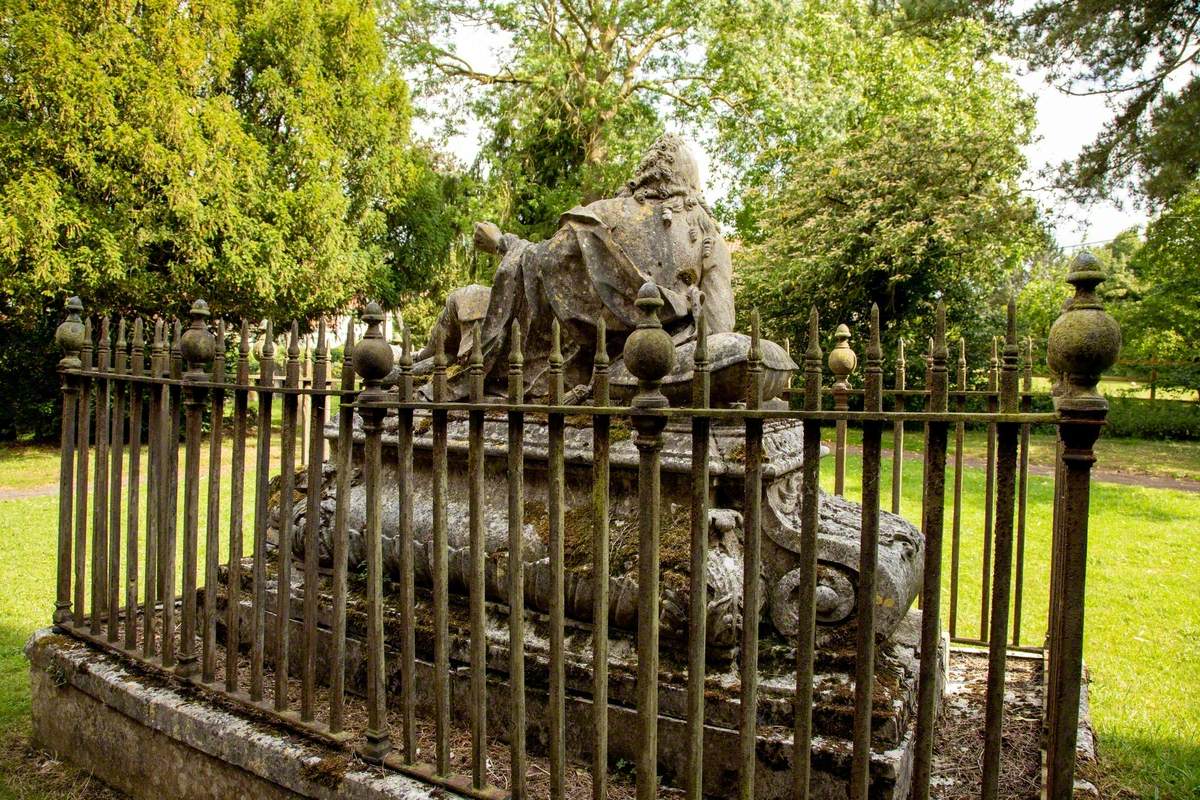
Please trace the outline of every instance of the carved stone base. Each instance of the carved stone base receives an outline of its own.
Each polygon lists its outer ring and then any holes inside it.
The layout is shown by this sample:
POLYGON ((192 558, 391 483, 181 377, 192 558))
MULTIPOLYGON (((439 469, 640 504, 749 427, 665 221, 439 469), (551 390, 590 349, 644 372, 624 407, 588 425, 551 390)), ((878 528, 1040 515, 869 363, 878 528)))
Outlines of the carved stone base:
MULTIPOLYGON (((872 798, 896 800, 907 797, 913 755, 920 612, 913 609, 879 649, 873 717, 872 798)), ((844 798, 851 753, 854 655, 852 631, 818 652, 814 678, 813 798, 844 798)), ((760 659, 758 798, 790 797, 794 648, 764 625, 760 659)), ((715 797, 729 797, 737 787, 738 676, 735 664, 710 661, 706 684, 705 793, 715 797)), ((686 650, 664 647, 660 675, 659 763, 665 784, 678 786, 686 768, 686 650)), ((589 627, 568 620, 566 645, 567 745, 571 759, 590 764, 594 709, 590 699, 592 679, 589 627)), ((616 632, 610 642, 610 759, 634 761, 637 753, 636 642, 632 634, 616 632)), ((525 646, 529 747, 534 751, 544 750, 547 739, 548 634, 545 616, 529 611, 525 646)), ((487 604, 488 715, 491 734, 509 740, 507 606, 487 604)), ((453 719, 470 719, 467 608, 463 598, 450 597, 451 702, 453 719)), ((433 716, 433 636, 429 596, 417 590, 416 666, 417 710, 421 716, 433 716)), ((350 692, 365 693, 365 599, 352 591, 348 605, 347 685, 350 692)), ((400 623, 396 607, 386 593, 385 633, 389 704, 398 703, 400 623)), ((324 585, 320 602, 321 636, 317 662, 321 680, 328 672, 328 626, 332 603, 324 585)), ((302 608, 303 586, 299 577, 291 588, 293 613, 302 608)), ((249 631, 249 605, 243 600, 243 636, 249 631)), ((293 620, 292 642, 301 642, 299 620, 293 620)), ((269 585, 267 609, 274 607, 275 585, 269 585)), ((218 604, 223 610, 227 598, 222 588, 218 604)), ((939 672, 939 685, 944 681, 944 667, 939 672)))
MULTIPOLYGON (((785 637, 796 633, 801 517, 802 424, 795 420, 770 420, 764 425, 762 519, 762 607, 748 614, 785 637)), ((707 639, 713 656, 723 652, 727 662, 735 656, 742 624, 745 437, 742 425, 713 424, 709 444, 709 527, 707 639)), ((692 434, 687 421, 674 421, 665 428, 662 456, 660 627, 664 641, 684 642, 688 628, 692 470, 692 434)), ((565 438, 564 515, 566 617, 590 623, 598 577, 592 573, 593 488, 591 419, 567 418, 565 438)), ((820 493, 818 515, 818 644, 837 643, 854 622, 862 508, 847 499, 820 493)), ((633 631, 638 617, 638 456, 627 425, 615 419, 611 439, 609 620, 614 629, 633 631)), ((525 423, 524 519, 525 607, 535 611, 549 611, 547 425, 532 418, 525 423)), ((909 521, 881 511, 876 590, 876 633, 883 640, 901 623, 921 584, 923 536, 909 521)), ((507 425, 504 415, 488 415, 484 425, 484 480, 485 590, 489 599, 507 605, 508 517, 507 425)), ((453 412, 449 420, 446 511, 448 533, 450 594, 466 595, 469 581, 469 489, 467 481, 467 425, 463 413, 453 412)), ((433 465, 429 416, 416 416, 410 510, 412 516, 415 575, 418 586, 432 585, 433 465)), ((386 577, 399 579, 399 499, 395 416, 385 419, 381 469, 383 566, 386 577)), ((348 509, 349 567, 352 573, 364 567, 366 495, 362 477, 361 430, 355 429, 348 509)), ((318 535, 320 563, 330 564, 336 477, 332 459, 325 466, 320 493, 318 535)), ((293 554, 303 556, 308 475, 300 471, 295 480, 293 554)), ((278 491, 272 491, 272 535, 279 522, 278 491)))

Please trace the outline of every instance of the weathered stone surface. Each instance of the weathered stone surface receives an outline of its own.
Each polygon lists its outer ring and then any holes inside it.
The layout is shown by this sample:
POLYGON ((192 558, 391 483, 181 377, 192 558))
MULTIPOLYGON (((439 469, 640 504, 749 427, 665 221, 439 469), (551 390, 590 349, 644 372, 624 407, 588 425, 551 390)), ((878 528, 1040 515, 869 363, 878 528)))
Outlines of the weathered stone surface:
MULTIPOLYGON (((511 331, 515 322, 521 331, 528 399, 546 398, 551 325, 556 320, 561 326, 566 385, 576 402, 589 394, 599 325, 608 330, 608 353, 617 365, 625 339, 641 318, 634 303, 643 285, 651 282, 663 301, 661 322, 677 346, 695 337, 697 319, 703 318, 710 334, 732 331, 734 322, 731 254, 703 198, 697 160, 679 137, 667 133, 648 150, 636 172, 617 196, 566 210, 553 237, 534 243, 503 232, 490 223, 476 225, 475 246, 502 257, 490 288, 469 285, 452 293, 429 341, 440 337, 454 363, 465 368, 472 327, 479 324, 487 394, 505 396, 511 331), (479 312, 486 296, 486 311, 479 312)), ((450 398, 461 399, 467 395, 465 373, 451 374, 450 398)), ((428 347, 418 354, 417 373, 431 371, 434 351, 428 347)))
POLYGON ((33 633, 25 648, 30 667, 34 743, 138 800, 229 800, 233 798, 280 800, 299 797, 326 800, 425 800, 455 795, 400 775, 376 771, 344 752, 319 745, 195 699, 180 683, 151 677, 77 641, 45 629, 33 633))
MULTIPOLYGON (((742 624, 742 505, 744 501, 744 435, 739 425, 713 425, 710 446, 710 525, 708 570, 708 642, 732 655, 742 624)), ((795 569, 799 566, 801 422, 773 419, 764 425, 763 571, 765 608, 759 612, 783 634, 795 633, 795 569)), ((663 638, 686 638, 690 555, 691 434, 688 425, 676 423, 666 428, 662 459, 661 622, 663 638)), ((592 499, 592 435, 589 418, 567 419, 565 531, 567 617, 591 622, 595 576, 591 569, 592 499)), ((637 454, 626 427, 616 424, 612 436, 610 503, 610 621, 615 628, 633 630, 637 619, 637 454)), ((823 639, 853 622, 859 556, 860 508, 844 499, 822 494, 818 537, 820 621, 823 639)), ((923 536, 908 521, 881 511, 876 623, 879 636, 885 639, 901 621, 920 587, 923 536)), ((549 610, 548 535, 545 422, 530 419, 525 426, 525 521, 526 605, 533 610, 549 610)), ((485 420, 485 479, 486 593, 492 599, 507 603, 507 423, 502 416, 485 420)), ((449 425, 449 477, 447 508, 451 593, 467 593, 469 577, 467 455, 466 415, 452 415, 449 425)), ((431 586, 432 496, 431 440, 428 415, 416 415, 412 509, 417 583, 431 586)), ((361 532, 365 526, 366 496, 361 477, 361 431, 356 422, 354 464, 349 513, 351 571, 366 562, 361 532)), ((399 494, 385 490, 382 522, 385 567, 390 577, 399 578, 399 494)), ((329 562, 335 504, 333 468, 327 464, 321 489, 320 524, 321 560, 329 562)), ((396 416, 385 419, 382 486, 397 487, 396 416)), ((292 512, 298 531, 305 528, 307 477, 300 473, 292 512)), ((294 555, 303 556, 304 536, 293 539, 294 555)), ((326 430, 334 449, 339 445, 332 429, 326 430)))
MULTIPOLYGON (((872 800, 900 800, 907 797, 913 755, 920 613, 914 610, 907 615, 889 642, 879 647, 872 717, 872 800)), ((817 800, 845 800, 850 763, 853 711, 853 636, 820 652, 815 664, 814 685, 813 797, 817 800)), ((759 798, 790 798, 792 707, 795 689, 793 644, 777 636, 767 636, 760 651, 759 734, 758 752, 759 798)), ((705 794, 715 797, 731 797, 738 780, 739 673, 736 664, 710 664, 706 676, 705 794)), ((662 649, 659 679, 659 768, 666 785, 679 785, 686 765, 686 654, 674 648, 662 649)), ((567 745, 570 756, 586 764, 591 755, 593 722, 590 628, 568 620, 566 633, 567 745)), ((633 761, 637 756, 636 636, 618 632, 610 640, 609 734, 611 759, 633 761)), ((545 618, 532 613, 527 620, 526 661, 527 739, 532 752, 543 753, 548 739, 548 630, 545 618)), ((487 605, 488 728, 506 741, 510 732, 508 669, 507 607, 491 603, 487 605)), ((465 598, 451 597, 449 620, 452 716, 463 719, 469 717, 469 637, 465 598)), ((434 713, 433 635, 428 597, 417 593, 416 713, 429 717, 434 713)), ((366 664, 364 599, 352 592, 348 608, 347 687, 351 692, 365 693, 366 664)), ((393 648, 400 640, 400 619, 394 603, 386 602, 385 615, 387 686, 400 686, 401 657, 393 648)), ((320 680, 327 673, 329 594, 320 597, 321 625, 318 666, 320 680)), ((293 609, 302 608, 303 584, 297 576, 291 588, 293 609)), ((275 608, 276 583, 269 579, 267 609, 275 608)), ((249 603, 242 600, 243 633, 248 630, 249 603)), ((300 619, 292 618, 292 636, 300 636, 300 619)), ((945 679, 944 651, 938 673, 939 686, 945 679)), ((227 600, 223 592, 217 603, 223 609, 227 600)))

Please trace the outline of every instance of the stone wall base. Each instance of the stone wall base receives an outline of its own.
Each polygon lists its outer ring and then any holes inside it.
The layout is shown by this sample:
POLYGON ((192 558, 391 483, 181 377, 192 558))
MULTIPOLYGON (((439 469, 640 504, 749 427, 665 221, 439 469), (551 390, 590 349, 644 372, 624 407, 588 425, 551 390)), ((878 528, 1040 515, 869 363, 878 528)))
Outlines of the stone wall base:
POLYGON ((198 702, 187 686, 144 674, 115 657, 46 628, 33 634, 24 648, 30 665, 34 744, 138 800, 285 800, 295 797, 354 800, 423 800, 456 796, 444 789, 436 789, 403 776, 374 769, 350 755, 221 709, 210 702, 198 702))

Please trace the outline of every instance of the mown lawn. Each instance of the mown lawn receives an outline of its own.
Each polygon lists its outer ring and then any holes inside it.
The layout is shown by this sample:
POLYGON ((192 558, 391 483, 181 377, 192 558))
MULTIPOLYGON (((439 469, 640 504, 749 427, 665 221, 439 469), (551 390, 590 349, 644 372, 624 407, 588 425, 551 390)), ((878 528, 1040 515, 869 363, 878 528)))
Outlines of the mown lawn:
MULTIPOLYGON (((1101 436, 1096 445, 1097 469, 1106 472, 1113 472, 1134 476, 1200 481, 1200 441, 1175 441, 1109 437, 1101 436)), ((1030 464, 1051 466, 1055 457, 1056 438, 1053 433, 1030 432, 1030 464)), ((980 460, 986 459, 987 445, 987 432, 981 428, 968 428, 964 433, 964 458, 980 460)), ((920 453, 923 448, 922 430, 910 425, 905 431, 904 448, 907 453, 920 453)), ((861 445, 861 430, 849 429, 847 440, 851 445, 861 445)), ((884 432, 883 447, 890 451, 893 441, 891 428, 884 432)), ((953 459, 954 435, 951 430, 949 443, 948 458, 953 459)))
MULTIPOLYGON (((1117 797, 1120 788, 1132 790, 1148 800, 1194 800, 1200 796, 1200 700, 1193 687, 1200 670, 1200 608, 1194 589, 1200 582, 1200 560, 1196 556, 1196 533, 1200 512, 1200 493, 1103 483, 1094 484, 1091 498, 1086 607, 1085 656, 1091 679, 1092 714, 1102 761, 1101 797, 1117 797)), ((1021 641, 1038 645, 1045 636, 1048 590, 1048 553, 1053 485, 1051 478, 1030 477, 1021 641)), ((979 635, 984 477, 980 468, 965 471, 958 635, 972 637, 979 635)), ((905 463, 901 512, 911 519, 918 518, 921 498, 921 466, 919 461, 905 463)), ((861 459, 851 456, 847 466, 847 496, 858 498, 861 479, 861 459)), ((944 618, 949 609, 950 540, 948 509, 942 608, 944 618)), ((884 459, 884 507, 890 504, 891 459, 884 459)), ((823 460, 823 485, 833 491, 833 459, 823 460)))
MULTIPOLYGON (((1195 602, 1194 587, 1200 584, 1200 559, 1195 558, 1194 527, 1200 516, 1200 494, 1100 483, 1093 492, 1088 576, 1086 654, 1092 678, 1093 715, 1102 759, 1102 796, 1115 798, 1124 787, 1150 800, 1182 800, 1200 797, 1200 703, 1192 687, 1200 672, 1200 603, 1195 602)), ((27 666, 20 651, 30 631, 48 622, 53 605, 57 498, 50 495, 0 501, 0 645, 0 729, 11 753, 11 742, 28 732, 27 666)), ((1051 480, 1034 476, 1031 480, 1022 641, 1039 643, 1045 630, 1051 480)), ((984 479, 981 469, 965 471, 959 635, 974 636, 978 633, 984 479)), ((45 486, 58 480, 54 453, 40 448, 0 448, 0 489, 45 486)), ((64 796, 61 789, 32 789, 29 777, 4 776, 19 766, 10 755, 0 756, 0 797, 45 798, 64 796)), ((908 462, 905 471, 902 512, 913 518, 919 513, 920 463, 908 462)), ((848 466, 848 496, 857 497, 862 462, 851 456, 848 466)), ((822 462, 826 488, 832 489, 832 458, 822 462)), ((885 463, 883 496, 888 503, 890 463, 885 463)), ((949 609, 948 587, 943 597, 943 614, 949 609)), ((225 500, 222 518, 228 520, 228 493, 225 500)), ((945 570, 949 576, 949 539, 945 570)))

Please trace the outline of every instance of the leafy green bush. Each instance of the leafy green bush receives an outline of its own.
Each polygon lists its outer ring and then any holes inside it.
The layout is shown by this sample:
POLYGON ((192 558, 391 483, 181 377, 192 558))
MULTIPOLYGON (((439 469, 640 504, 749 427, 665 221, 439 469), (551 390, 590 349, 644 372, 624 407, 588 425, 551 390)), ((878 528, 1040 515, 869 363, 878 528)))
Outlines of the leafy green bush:
POLYGON ((1150 400, 1138 398, 1109 397, 1108 423, 1104 436, 1156 439, 1200 440, 1200 404, 1189 401, 1165 400, 1150 400))

